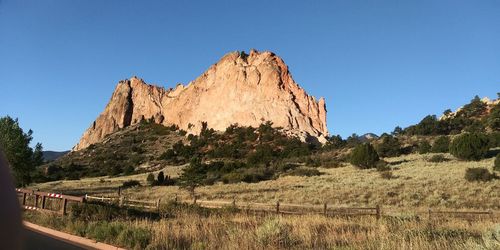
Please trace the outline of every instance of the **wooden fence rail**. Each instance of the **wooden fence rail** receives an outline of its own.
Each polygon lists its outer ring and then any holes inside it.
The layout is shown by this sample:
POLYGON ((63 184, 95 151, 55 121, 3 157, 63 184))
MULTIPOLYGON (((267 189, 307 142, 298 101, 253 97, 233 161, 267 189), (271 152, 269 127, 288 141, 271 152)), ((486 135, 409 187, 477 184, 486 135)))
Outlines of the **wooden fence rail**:
MULTIPOLYGON (((232 201, 222 200, 200 200, 196 199, 190 200, 181 200, 176 196, 171 200, 176 203, 193 204, 207 208, 236 208, 247 213, 272 213, 288 215, 321 214, 327 216, 375 216, 378 220, 383 216, 382 207, 378 205, 374 207, 334 207, 326 203, 319 205, 313 205, 282 203, 278 201, 274 203, 237 202, 234 197, 232 201)), ((150 201, 130 199, 123 196, 115 197, 93 196, 88 195, 82 196, 75 196, 67 195, 23 189, 16 189, 19 198, 23 208, 29 210, 39 210, 45 212, 49 212, 62 214, 66 214, 68 201, 80 203, 88 201, 100 201, 106 203, 114 203, 120 206, 136 207, 141 208, 159 210, 161 203, 160 199, 150 201), (55 200, 60 202, 59 209, 47 209, 47 200, 55 200), (33 200, 33 204, 29 204, 28 200, 33 200)), ((483 217, 487 216, 493 220, 496 218, 494 211, 448 211, 428 209, 427 214, 429 219, 440 217, 483 217)))
POLYGON ((58 213, 63 214, 63 215, 67 213, 67 207, 68 201, 76 202, 80 203, 84 202, 84 197, 73 196, 54 193, 44 192, 27 189, 16 189, 17 194, 22 198, 21 204, 24 209, 33 210, 37 210, 45 212, 58 213), (49 200, 56 200, 60 202, 60 207, 59 211, 50 209, 47 208, 47 204, 49 200), (32 205, 27 205, 28 197, 33 197, 34 200, 32 205))

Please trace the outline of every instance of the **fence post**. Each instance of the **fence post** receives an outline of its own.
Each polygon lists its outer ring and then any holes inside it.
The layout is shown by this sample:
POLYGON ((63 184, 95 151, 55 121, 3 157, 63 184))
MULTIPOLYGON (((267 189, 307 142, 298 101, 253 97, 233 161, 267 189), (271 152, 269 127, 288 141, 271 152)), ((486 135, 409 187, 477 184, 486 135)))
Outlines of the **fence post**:
POLYGON ((276 213, 279 214, 280 212, 280 206, 279 199, 276 204, 276 213))
POLYGON ((431 220, 431 210, 429 207, 428 212, 428 219, 431 220))
POLYGON ((45 209, 46 203, 46 196, 42 196, 42 209, 45 209))
POLYGON ((327 203, 324 203, 323 210, 324 215, 327 216, 327 203))
POLYGON ((121 196, 121 187, 118 187, 118 196, 121 196))
POLYGON ((156 208, 159 212, 160 204, 161 199, 159 199, 161 198, 157 199, 156 204, 156 208))
POLYGON ((378 221, 381 217, 381 209, 380 205, 377 204, 376 209, 376 217, 378 221))
POLYGON ((25 193, 23 193, 23 203, 21 204, 26 205, 26 200, 27 194, 25 193))
POLYGON ((38 201, 39 195, 36 194, 35 197, 35 207, 38 207, 38 201))
POLYGON ((67 199, 62 199, 62 206, 61 211, 62 215, 65 215, 67 211, 67 199))

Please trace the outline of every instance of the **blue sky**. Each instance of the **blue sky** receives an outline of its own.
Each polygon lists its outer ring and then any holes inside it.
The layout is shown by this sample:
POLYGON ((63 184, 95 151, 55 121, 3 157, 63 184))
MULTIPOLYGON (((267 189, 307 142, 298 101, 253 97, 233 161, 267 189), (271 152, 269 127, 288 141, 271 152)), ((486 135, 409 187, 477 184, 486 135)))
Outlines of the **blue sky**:
POLYGON ((294 79, 311 95, 326 97, 328 113, 328 127, 331 133, 343 135, 388 132, 398 125, 404 127, 415 123, 428 114, 440 114, 447 108, 455 108, 469 101, 474 95, 494 97, 500 90, 500 1, 494 1, 264 1, 50 1, 0 0, 0 116, 8 115, 18 117, 22 127, 34 129, 34 141, 41 141, 48 150, 67 150, 75 144, 84 131, 105 107, 117 82, 136 74, 147 82, 167 87, 193 80, 227 52, 238 50, 270 50, 282 57, 289 66, 294 79))

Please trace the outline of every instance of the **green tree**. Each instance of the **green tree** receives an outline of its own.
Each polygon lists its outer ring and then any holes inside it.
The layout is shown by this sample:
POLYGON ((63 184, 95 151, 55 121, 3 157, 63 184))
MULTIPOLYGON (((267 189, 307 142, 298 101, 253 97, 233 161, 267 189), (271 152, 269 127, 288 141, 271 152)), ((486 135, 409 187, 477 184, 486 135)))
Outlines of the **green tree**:
POLYGON ((195 189, 203 184, 207 176, 207 172, 206 165, 202 164, 201 159, 195 157, 190 160, 190 165, 185 168, 183 172, 179 178, 179 183, 180 187, 186 189, 190 193, 193 198, 195 198, 195 189))
POLYGON ((376 163, 379 161, 379 157, 376 151, 373 146, 369 143, 364 143, 355 147, 352 152, 350 158, 350 163, 354 165, 363 169, 372 168, 376 167, 376 163))
POLYGON ((488 138, 484 134, 474 133, 466 133, 459 136, 454 139, 450 146, 450 153, 456 157, 460 159, 467 160, 475 160, 477 161, 485 157, 489 149, 489 145, 488 138))
POLYGON ((396 126, 391 134, 395 136, 403 134, 404 131, 403 130, 400 126, 396 126))
POLYGON ((162 185, 164 183, 165 179, 165 177, 163 171, 161 171, 158 173, 157 180, 159 185, 162 185))
POLYGON ((43 164, 44 163, 43 152, 43 148, 41 143, 37 143, 34 150, 33 155, 33 163, 35 166, 39 166, 43 164))
POLYGON ((8 116, 0 118, 0 146, 3 150, 7 159, 10 164, 12 173, 18 186, 25 186, 31 183, 31 175, 35 169, 35 164, 39 164, 41 159, 40 155, 42 148, 41 144, 37 144, 36 155, 34 156, 33 149, 28 146, 32 140, 32 130, 29 130, 26 134, 19 125, 18 119, 14 119, 8 116))
POLYGON ((431 152, 436 153, 445 153, 449 152, 450 139, 446 136, 441 136, 437 138, 433 144, 431 150, 431 152))

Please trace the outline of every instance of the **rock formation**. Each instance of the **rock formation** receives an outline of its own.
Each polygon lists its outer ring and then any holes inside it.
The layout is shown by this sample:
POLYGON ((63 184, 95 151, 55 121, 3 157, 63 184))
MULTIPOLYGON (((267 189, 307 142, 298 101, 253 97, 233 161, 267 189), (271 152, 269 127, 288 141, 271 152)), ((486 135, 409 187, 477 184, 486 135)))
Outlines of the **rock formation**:
POLYGON ((167 89, 147 84, 141 79, 134 77, 128 80, 120 81, 105 109, 84 134, 73 150, 79 150, 99 141, 107 135, 120 129, 139 122, 143 119, 153 119, 157 124, 170 125, 174 124, 191 133, 197 134, 201 129, 201 122, 208 122, 208 127, 222 131, 232 124, 257 127, 265 121, 272 121, 274 126, 281 127, 289 134, 298 136, 303 140, 311 140, 323 142, 328 134, 326 123, 326 105, 323 97, 318 101, 313 97, 308 95, 292 78, 286 65, 281 58, 270 52, 259 52, 252 50, 249 55, 244 53, 234 52, 225 55, 219 62, 212 66, 200 76, 186 86, 180 84, 174 89, 167 89))

